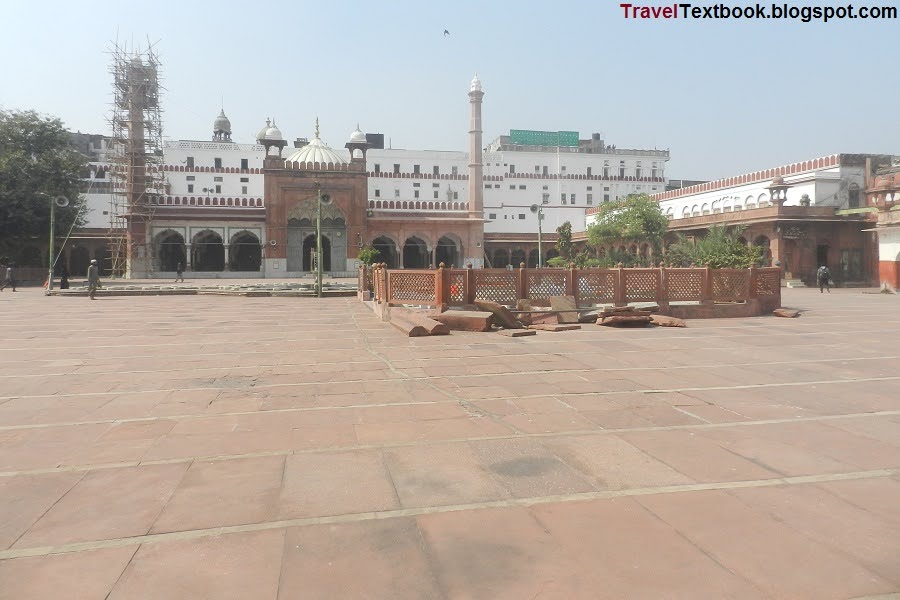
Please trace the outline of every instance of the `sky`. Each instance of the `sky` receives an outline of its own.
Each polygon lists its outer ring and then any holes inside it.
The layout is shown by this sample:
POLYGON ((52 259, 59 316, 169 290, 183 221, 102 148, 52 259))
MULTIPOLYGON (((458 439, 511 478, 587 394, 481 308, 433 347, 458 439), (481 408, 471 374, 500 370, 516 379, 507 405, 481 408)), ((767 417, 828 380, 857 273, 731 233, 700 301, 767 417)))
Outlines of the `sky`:
MULTIPOLYGON (((112 93, 109 50, 116 40, 132 47, 154 44, 162 63, 164 136, 174 139, 210 139, 213 121, 222 106, 231 121, 234 141, 251 143, 267 117, 273 117, 288 140, 311 136, 318 116, 324 142, 341 148, 358 122, 365 132, 383 133, 394 149, 467 150, 468 85, 476 70, 484 86, 483 126, 485 144, 510 129, 575 130, 585 139, 595 132, 619 148, 670 149, 669 178, 713 179, 836 153, 900 153, 900 79, 896 70, 896 43, 900 20, 811 22, 759 20, 625 20, 619 1, 388 1, 294 2, 199 1, 8 2, 0 22, 0 109, 30 109, 61 118, 71 130, 107 134, 112 93)), ((896 0, 867 0, 871 5, 896 6, 896 0)), ((666 0, 648 0, 657 6, 669 5, 666 0)))

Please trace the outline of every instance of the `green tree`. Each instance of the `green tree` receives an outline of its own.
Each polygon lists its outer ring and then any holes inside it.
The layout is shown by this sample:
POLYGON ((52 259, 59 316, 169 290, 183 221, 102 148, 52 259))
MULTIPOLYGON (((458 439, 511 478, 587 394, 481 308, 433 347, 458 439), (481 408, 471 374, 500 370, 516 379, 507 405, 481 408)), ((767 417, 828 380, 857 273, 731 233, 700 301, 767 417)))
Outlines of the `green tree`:
POLYGON ((588 243, 595 248, 620 242, 631 243, 650 243, 654 256, 660 256, 663 238, 667 231, 668 219, 661 211, 657 202, 646 194, 630 195, 624 200, 602 204, 598 212, 596 223, 589 227, 587 233, 588 243))
POLYGON ((33 111, 0 111, 0 254, 17 261, 26 243, 47 240, 50 217, 49 197, 66 196, 70 202, 68 207, 56 209, 55 233, 59 237, 64 236, 75 221, 77 226, 82 224, 85 209, 79 201, 81 178, 87 169, 87 159, 70 147, 68 134, 60 119, 43 116, 33 111))
POLYGON ((566 221, 556 229, 557 234, 558 236, 556 244, 556 248, 560 258, 569 261, 573 258, 572 252, 573 248, 572 239, 572 227, 570 222, 566 221))
POLYGON ((367 266, 373 264, 380 254, 380 251, 370 245, 366 245, 359 249, 358 254, 358 260, 367 266))
POLYGON ((666 265, 677 267, 698 266, 708 266, 712 268, 747 268, 761 265, 763 258, 762 248, 755 246, 748 246, 740 237, 745 227, 711 226, 706 235, 692 240, 681 234, 677 234, 676 242, 669 247, 665 256, 666 265))

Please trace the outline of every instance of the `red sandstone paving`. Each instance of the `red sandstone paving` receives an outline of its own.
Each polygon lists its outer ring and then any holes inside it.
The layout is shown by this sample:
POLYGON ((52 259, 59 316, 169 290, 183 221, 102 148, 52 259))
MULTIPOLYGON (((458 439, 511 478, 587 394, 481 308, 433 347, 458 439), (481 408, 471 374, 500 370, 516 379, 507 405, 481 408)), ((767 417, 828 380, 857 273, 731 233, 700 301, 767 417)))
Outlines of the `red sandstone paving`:
POLYGON ((900 413, 900 380, 867 380, 894 376, 900 320, 871 317, 892 312, 897 299, 840 289, 827 298, 808 290, 786 290, 787 303, 809 309, 797 320, 767 318, 693 321, 684 330, 592 328, 520 339, 458 332, 439 338, 404 338, 353 299, 242 299, 219 297, 147 297, 88 303, 25 290, 0 313, 0 537, 0 569, 0 598, 273 598, 315 597, 466 598, 847 598, 900 591, 900 413), (57 555, 39 549, 75 542, 88 544, 57 555), (696 483, 726 486, 722 491, 685 491, 696 483), (815 476, 826 480, 782 484, 790 476, 815 476), (402 516, 377 511, 403 510, 444 512, 402 516), (241 526, 249 530, 217 536, 219 526, 241 526), (95 549, 89 544, 106 539, 121 546, 95 549), (165 532, 151 543, 136 535, 165 532), (772 480, 763 487, 743 487, 754 480, 772 480), (34 472, 71 465, 76 471, 34 472), (14 558, 35 548, 40 556, 14 558), (534 507, 511 506, 519 497, 534 507), (322 517, 351 521, 319 524, 322 517))

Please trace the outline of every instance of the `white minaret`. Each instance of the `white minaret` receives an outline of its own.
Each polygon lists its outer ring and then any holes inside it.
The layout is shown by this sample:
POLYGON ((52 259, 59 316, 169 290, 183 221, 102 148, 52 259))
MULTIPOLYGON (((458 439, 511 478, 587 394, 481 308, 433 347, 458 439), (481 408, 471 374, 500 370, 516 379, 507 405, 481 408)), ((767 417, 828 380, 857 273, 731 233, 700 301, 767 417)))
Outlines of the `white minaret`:
POLYGON ((478 220, 478 225, 470 228, 469 248, 467 248, 465 261, 478 269, 484 265, 484 251, 483 172, 482 135, 482 101, 484 94, 481 83, 476 73, 471 82, 469 94, 470 104, 470 121, 469 140, 468 187, 469 219, 478 220))
POLYGON ((483 219, 483 186, 482 121, 482 101, 484 94, 480 80, 476 74, 471 82, 469 91, 470 107, 469 154, 469 161, 468 168, 469 172, 468 189, 469 215, 476 218, 483 219))

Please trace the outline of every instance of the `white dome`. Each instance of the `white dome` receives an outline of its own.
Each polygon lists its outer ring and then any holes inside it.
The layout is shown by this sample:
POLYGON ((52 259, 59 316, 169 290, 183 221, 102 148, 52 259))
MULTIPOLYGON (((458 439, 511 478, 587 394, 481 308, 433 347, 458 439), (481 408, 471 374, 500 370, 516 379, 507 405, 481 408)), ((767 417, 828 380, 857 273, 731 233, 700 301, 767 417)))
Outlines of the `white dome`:
POLYGON ((231 124, 229 120, 224 113, 224 110, 220 110, 220 114, 216 118, 214 122, 214 132, 220 132, 231 133, 231 124))
POLYGON ((268 130, 272 124, 270 119, 266 119, 266 125, 261 128, 256 137, 258 141, 264 140, 266 138, 266 134, 268 130))
POLYGON ((366 143, 367 141, 365 133, 361 131, 358 124, 356 130, 351 133, 350 139, 350 143, 366 143))
POLYGON ((471 82, 470 87, 470 91, 482 91, 482 86, 481 82, 476 73, 471 82))
POLYGON ((283 141, 283 136, 280 130, 277 126, 273 120, 271 126, 266 131, 264 137, 265 140, 270 141, 283 141))
POLYGON ((347 164, 347 160, 336 153, 321 140, 317 136, 308 144, 300 148, 293 154, 286 159, 288 162, 307 163, 318 163, 323 164, 332 163, 336 165, 341 164, 347 164))

